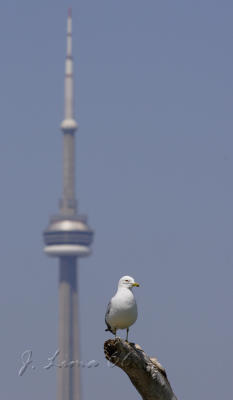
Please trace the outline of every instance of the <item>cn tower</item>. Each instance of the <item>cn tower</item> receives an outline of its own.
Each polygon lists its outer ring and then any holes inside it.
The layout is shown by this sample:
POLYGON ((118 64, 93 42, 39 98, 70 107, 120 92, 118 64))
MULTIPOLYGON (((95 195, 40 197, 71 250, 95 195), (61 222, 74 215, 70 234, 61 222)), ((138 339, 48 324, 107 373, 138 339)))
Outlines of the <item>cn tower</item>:
POLYGON ((87 217, 78 214, 75 190, 75 133, 78 128, 74 113, 74 93, 73 70, 72 45, 72 21, 71 8, 68 12, 67 29, 67 48, 65 64, 65 81, 64 90, 65 94, 64 107, 64 119, 61 124, 61 129, 63 133, 63 192, 59 207, 59 214, 51 218, 48 227, 43 233, 45 245, 44 250, 47 255, 54 257, 58 257, 59 261, 59 333, 58 337, 59 343, 59 361, 65 366, 57 368, 58 374, 57 400, 80 400, 80 382, 78 362, 79 358, 78 317, 77 276, 77 271, 79 258, 90 255, 90 248, 93 238, 93 232, 87 224, 87 217), (71 363, 66 367, 65 363, 71 363), (72 367, 72 362, 75 362, 72 367))

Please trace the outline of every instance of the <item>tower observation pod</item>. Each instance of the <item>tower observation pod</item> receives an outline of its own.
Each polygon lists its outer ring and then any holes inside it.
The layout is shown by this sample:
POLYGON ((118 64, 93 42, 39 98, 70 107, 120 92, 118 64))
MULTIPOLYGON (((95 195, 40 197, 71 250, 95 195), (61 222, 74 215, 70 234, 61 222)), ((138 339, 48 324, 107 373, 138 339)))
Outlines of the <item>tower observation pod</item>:
POLYGON ((64 107, 64 119, 61 124, 61 128, 63 133, 63 190, 62 197, 60 201, 59 214, 51 218, 48 226, 43 234, 45 246, 44 251, 49 256, 58 257, 59 261, 59 324, 58 347, 59 351, 58 360, 56 359, 60 364, 64 363, 64 367, 57 368, 57 400, 81 400, 79 369, 78 362, 80 358, 78 332, 78 308, 77 285, 77 271, 79 258, 87 256, 91 253, 90 247, 93 240, 93 231, 88 225, 86 216, 79 215, 77 211, 77 205, 75 193, 75 133, 78 127, 74 114, 74 92, 73 69, 72 46, 72 19, 71 10, 69 8, 67 24, 67 48, 65 64, 64 107), (68 364, 72 362, 72 367, 68 364))

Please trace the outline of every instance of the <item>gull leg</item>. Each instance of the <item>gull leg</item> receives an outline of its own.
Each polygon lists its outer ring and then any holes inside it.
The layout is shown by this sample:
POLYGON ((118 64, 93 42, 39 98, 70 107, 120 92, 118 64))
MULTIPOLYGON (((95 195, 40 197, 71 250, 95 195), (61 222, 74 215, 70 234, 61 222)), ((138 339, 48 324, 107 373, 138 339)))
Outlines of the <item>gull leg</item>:
POLYGON ((129 328, 127 328, 126 340, 128 343, 128 336, 129 328))

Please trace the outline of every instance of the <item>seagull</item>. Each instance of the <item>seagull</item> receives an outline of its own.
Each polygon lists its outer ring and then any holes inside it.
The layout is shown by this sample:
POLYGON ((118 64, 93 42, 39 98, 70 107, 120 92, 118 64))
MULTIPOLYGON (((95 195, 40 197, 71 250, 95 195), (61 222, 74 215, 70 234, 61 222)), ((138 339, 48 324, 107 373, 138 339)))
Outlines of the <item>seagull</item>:
POLYGON ((109 331, 116 335, 118 329, 127 329, 126 340, 128 342, 128 337, 129 327, 136 321, 137 317, 137 306, 132 290, 133 287, 139 287, 139 284, 135 282, 134 278, 127 276, 123 276, 119 281, 118 285, 118 289, 116 293, 109 302, 105 316, 105 322, 108 328, 104 331, 109 331))

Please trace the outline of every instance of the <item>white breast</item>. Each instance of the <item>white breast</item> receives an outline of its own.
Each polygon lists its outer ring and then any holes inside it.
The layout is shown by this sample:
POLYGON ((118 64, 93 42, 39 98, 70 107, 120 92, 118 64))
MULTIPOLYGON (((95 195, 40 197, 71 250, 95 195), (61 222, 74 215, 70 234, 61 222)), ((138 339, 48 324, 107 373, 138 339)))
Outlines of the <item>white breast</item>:
POLYGON ((113 329, 125 329, 129 327, 136 321, 137 317, 137 305, 133 294, 130 289, 124 288, 119 288, 115 296, 111 300, 111 306, 109 310, 109 314, 105 317, 108 323, 113 329))

